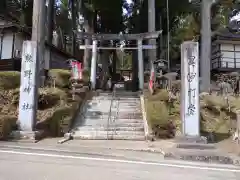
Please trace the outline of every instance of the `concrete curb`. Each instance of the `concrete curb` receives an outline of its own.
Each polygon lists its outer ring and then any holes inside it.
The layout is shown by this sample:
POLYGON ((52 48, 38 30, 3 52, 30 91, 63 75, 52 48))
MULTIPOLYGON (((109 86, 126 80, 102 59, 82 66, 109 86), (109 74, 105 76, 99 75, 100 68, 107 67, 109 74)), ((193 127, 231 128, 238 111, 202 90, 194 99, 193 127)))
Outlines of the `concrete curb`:
MULTIPOLYGON (((4 144, 6 145, 0 144, 0 148, 11 148, 31 150, 40 150, 62 152, 62 153, 66 152, 79 153, 78 148, 83 150, 84 148, 89 149, 94 149, 98 152, 101 152, 100 154, 103 155, 102 151, 100 150, 115 150, 119 151, 140 152, 145 152, 158 154, 164 158, 166 160, 176 160, 192 162, 200 162, 207 163, 222 164, 240 166, 240 155, 239 157, 235 155, 222 153, 216 151, 210 150, 195 150, 197 149, 192 150, 176 151, 176 149, 172 150, 164 150, 160 148, 149 147, 141 148, 114 147, 102 146, 101 147, 97 146, 67 146, 69 147, 59 144, 55 144, 54 146, 50 145, 46 146, 42 145, 37 145, 38 143, 34 145, 31 143, 19 143, 16 145, 12 145, 4 144)), ((87 151, 89 155, 91 152, 87 151)))
POLYGON ((36 143, 45 137, 45 135, 44 131, 29 131, 31 132, 20 131, 16 130, 18 131, 12 131, 9 136, 9 138, 11 141, 27 143, 36 143))
POLYGON ((164 158, 164 159, 169 160, 177 160, 201 162, 207 163, 224 164, 240 166, 240 157, 236 156, 237 155, 227 154, 211 150, 198 150, 194 149, 194 150, 175 151, 171 152, 163 152, 164 158))
MULTIPOLYGON (((3 148, 17 149, 26 150, 39 150, 50 151, 63 152, 61 153, 68 152, 79 153, 76 147, 67 147, 61 148, 62 145, 58 142, 57 142, 56 146, 35 146, 31 143, 27 142, 25 143, 21 142, 16 145, 4 145, 0 144, 0 149, 3 148), (74 150, 71 150, 72 149, 74 150)), ((158 150, 151 148, 130 148, 112 147, 102 146, 104 147, 90 146, 79 146, 78 148, 82 150, 85 148, 92 149, 97 149, 102 155, 101 149, 104 150, 112 150, 123 151, 142 152, 147 152, 159 154, 163 155, 164 152, 160 150, 158 150)))

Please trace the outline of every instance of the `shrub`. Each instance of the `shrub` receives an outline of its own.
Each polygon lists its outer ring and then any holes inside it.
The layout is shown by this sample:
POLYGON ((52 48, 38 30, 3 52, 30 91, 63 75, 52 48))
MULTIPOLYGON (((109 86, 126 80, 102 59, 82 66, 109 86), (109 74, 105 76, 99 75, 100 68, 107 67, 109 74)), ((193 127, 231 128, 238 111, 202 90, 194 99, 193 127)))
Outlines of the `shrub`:
POLYGON ((54 111, 53 115, 46 121, 49 122, 49 129, 51 133, 52 136, 62 136, 61 126, 61 122, 65 120, 67 118, 71 117, 73 111, 72 110, 71 106, 67 106, 63 107, 60 107, 54 111))
POLYGON ((69 130, 78 108, 81 103, 80 99, 79 102, 73 103, 72 104, 68 106, 68 105, 62 107, 58 107, 54 112, 50 118, 45 121, 48 123, 49 123, 49 131, 50 131, 52 136, 61 136, 69 130))
MULTIPOLYGON (((54 88, 39 88, 38 106, 37 117, 38 121, 36 127, 37 129, 45 131, 51 133, 50 135, 54 136, 58 136, 62 135, 62 131, 67 132, 71 125, 78 108, 86 94, 88 90, 85 86, 82 93, 78 95, 75 101, 70 101, 70 93, 68 87, 69 87, 71 74, 70 71, 66 70, 55 69, 49 71, 50 78, 54 78, 56 87, 54 88)), ((18 114, 19 93, 20 79, 20 72, 0 72, 0 139, 6 139, 14 126, 16 129, 16 122, 18 114)), ((89 79, 88 72, 83 72, 83 77, 87 82, 89 79)))
POLYGON ((151 101, 162 101, 167 102, 169 99, 169 94, 167 90, 163 89, 161 90, 156 90, 154 94, 149 96, 148 95, 148 100, 151 101))
POLYGON ((9 90, 0 90, 0 116, 3 115, 13 115, 17 116, 18 112, 17 113, 17 108, 19 96, 18 90, 16 89, 13 89, 9 90))
POLYGON ((38 105, 38 109, 42 110, 45 109, 50 108, 60 103, 61 104, 63 102, 67 102, 67 93, 64 91, 60 89, 56 88, 40 88, 39 91, 38 105))
POLYGON ((69 87, 69 80, 71 76, 71 72, 68 70, 57 69, 53 69, 49 71, 49 76, 55 80, 55 83, 56 87, 62 88, 66 88, 69 87))
POLYGON ((168 110, 164 102, 158 101, 147 101, 146 106, 147 104, 147 112, 150 112, 148 113, 147 114, 148 118, 147 116, 149 122, 152 127, 156 125, 164 126, 168 123, 169 117, 168 110))
POLYGON ((89 71, 85 70, 83 70, 82 74, 83 78, 82 76, 84 82, 89 82, 90 75, 89 71))
POLYGON ((172 88, 174 92, 180 92, 181 88, 181 80, 176 80, 172 82, 172 88))
POLYGON ((7 90, 12 89, 19 88, 20 84, 20 74, 19 72, 11 71, 13 72, 9 71, 3 71, 5 72, 0 72, 0 89, 4 89, 7 90))
MULTIPOLYGON (((81 104, 82 106, 82 100, 86 95, 86 91, 84 97, 77 96, 78 98, 74 101, 70 101, 65 99, 62 103, 47 110, 39 110, 38 113, 38 117, 40 120, 37 124, 36 128, 40 130, 44 130, 45 132, 49 132, 49 135, 56 137, 62 136, 64 133, 68 132, 72 124, 73 119, 74 119, 78 109, 81 104)), ((65 98, 65 94, 64 96, 57 96, 65 98)), ((48 98, 43 98, 46 99, 48 98)))
MULTIPOLYGON (((213 134, 215 140, 221 139, 223 137, 229 137, 230 131, 235 133, 234 129, 236 126, 236 116, 237 112, 240 108, 240 101, 239 97, 231 96, 229 95, 227 99, 224 96, 210 95, 206 93, 200 95, 200 114, 201 132, 206 135, 213 134)), ((170 103, 168 97, 169 95, 166 90, 158 90, 155 95, 149 96, 147 93, 146 98, 146 105, 147 117, 150 125, 155 133, 156 137, 164 137, 161 135, 165 132, 168 138, 169 137, 173 129, 181 131, 180 105, 180 97, 178 96, 174 97, 172 103, 170 103)))
POLYGON ((216 108, 220 110, 222 109, 226 109, 227 108, 227 104, 225 99, 223 98, 225 97, 213 95, 208 95, 203 98, 205 99, 203 99, 207 106, 212 108, 216 108))
MULTIPOLYGON (((58 88, 39 88, 38 106, 40 110, 50 108, 54 106, 63 101, 67 102, 67 93, 64 91, 58 88)), ((8 97, 8 103, 12 104, 13 105, 18 105, 19 101, 19 88, 9 91, 5 91, 5 97, 8 97)))
POLYGON ((151 127, 156 138, 171 138, 175 136, 176 125, 175 124, 171 119, 170 121, 171 116, 170 116, 168 108, 165 102, 161 101, 147 101, 147 117, 149 124, 151 127))
POLYGON ((14 126, 15 128, 16 124, 17 118, 14 116, 4 115, 6 116, 1 115, 0 118, 0 140, 2 140, 7 139, 13 128, 14 126))

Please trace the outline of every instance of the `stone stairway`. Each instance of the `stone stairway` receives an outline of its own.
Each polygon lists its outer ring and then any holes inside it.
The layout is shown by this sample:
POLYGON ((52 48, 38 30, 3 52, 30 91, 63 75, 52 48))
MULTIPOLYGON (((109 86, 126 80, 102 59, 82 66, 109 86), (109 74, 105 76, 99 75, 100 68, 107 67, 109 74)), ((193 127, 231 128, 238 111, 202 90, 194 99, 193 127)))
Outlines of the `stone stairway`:
POLYGON ((72 135, 74 139, 97 139, 101 140, 105 139, 112 140, 145 140, 144 131, 144 126, 141 109, 140 99, 138 95, 130 93, 120 92, 122 93, 116 94, 113 99, 112 93, 101 93, 97 96, 95 96, 85 104, 83 110, 78 116, 75 122, 74 127, 72 131, 72 135))

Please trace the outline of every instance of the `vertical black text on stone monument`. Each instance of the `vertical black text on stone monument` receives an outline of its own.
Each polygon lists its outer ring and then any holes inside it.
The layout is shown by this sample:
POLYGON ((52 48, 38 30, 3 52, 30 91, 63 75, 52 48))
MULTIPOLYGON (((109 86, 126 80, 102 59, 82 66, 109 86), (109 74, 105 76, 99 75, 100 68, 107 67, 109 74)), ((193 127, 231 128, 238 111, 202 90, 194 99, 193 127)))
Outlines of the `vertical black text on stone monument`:
POLYGON ((191 87, 188 91, 188 95, 189 99, 188 104, 188 115, 194 115, 196 108, 195 103, 196 89, 194 88, 192 89, 191 87))
POLYGON ((29 94, 31 92, 32 86, 32 81, 31 83, 32 78, 32 74, 33 74, 31 70, 25 70, 24 72, 24 76, 27 80, 27 83, 24 85, 23 92, 25 92, 29 94))
MULTIPOLYGON (((27 84, 24 86, 23 91, 24 92, 29 94, 30 93, 32 88, 32 84, 31 79, 32 81, 32 76, 33 74, 31 69, 26 69, 28 70, 24 70, 24 77, 27 78, 27 84)), ((26 54, 25 57, 25 63, 28 64, 33 63, 33 58, 31 54, 26 54)), ((31 68, 31 65, 30 66, 31 68)))
MULTIPOLYGON (((33 73, 31 69, 25 69, 24 72, 24 78, 26 78, 26 82, 25 80, 26 83, 24 85, 23 92, 29 94, 31 92, 32 88, 32 77, 33 73)), ((32 55, 28 54, 26 54, 25 57, 25 63, 30 65, 28 66, 26 67, 32 67, 33 60, 32 55)), ((22 106, 22 110, 28 110, 32 109, 32 105, 28 103, 24 103, 22 106)))
POLYGON ((181 86, 184 88, 181 88, 181 114, 183 134, 187 136, 200 136, 199 109, 199 70, 198 72, 199 64, 199 60, 198 51, 199 47, 198 42, 187 41, 182 44, 181 49, 181 86))
POLYGON ((190 84, 195 78, 196 74, 197 73, 192 72, 188 72, 187 79, 190 84))
POLYGON ((187 115, 190 116, 194 115, 196 110, 195 101, 196 92, 196 88, 192 87, 192 82, 196 80, 196 75, 197 75, 195 71, 196 59, 196 58, 193 54, 193 48, 189 47, 186 50, 187 55, 188 71, 187 75, 188 87, 188 100, 187 115))
POLYGON ((37 94, 36 80, 38 72, 37 67, 37 42, 35 41, 24 41, 23 44, 22 54, 21 71, 21 80, 20 91, 19 106, 19 110, 18 119, 20 123, 20 129, 23 131, 33 131, 34 127, 36 123, 36 92, 37 94))
POLYGON ((32 71, 30 70, 25 70, 24 73, 24 77, 30 80, 32 75, 32 71))
POLYGON ((25 62, 28 63, 34 62, 33 61, 32 55, 28 54, 26 54, 25 57, 25 62))
POLYGON ((30 110, 33 108, 32 104, 27 103, 23 103, 22 108, 23 111, 30 110))

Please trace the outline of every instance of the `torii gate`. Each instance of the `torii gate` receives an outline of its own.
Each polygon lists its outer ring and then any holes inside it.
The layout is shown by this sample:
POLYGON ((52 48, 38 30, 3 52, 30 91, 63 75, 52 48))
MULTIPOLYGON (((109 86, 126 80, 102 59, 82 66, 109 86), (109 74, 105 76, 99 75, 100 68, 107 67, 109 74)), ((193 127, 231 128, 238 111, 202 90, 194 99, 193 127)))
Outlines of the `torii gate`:
POLYGON ((137 40, 137 43, 138 42, 136 47, 125 47, 120 49, 136 49, 138 50, 138 68, 139 88, 141 90, 143 90, 144 86, 144 70, 143 53, 143 49, 147 49, 151 50, 152 49, 156 49, 156 45, 143 45, 142 42, 145 39, 155 39, 159 37, 159 36, 162 32, 162 30, 159 31, 136 34, 98 34, 81 32, 77 33, 77 38, 78 40, 89 39, 93 41, 92 45, 86 46, 80 46, 81 49, 86 49, 84 48, 92 49, 91 70, 90 80, 92 89, 95 89, 96 85, 96 79, 97 59, 97 49, 119 49, 121 48, 119 47, 97 47, 98 41, 107 40, 120 40, 120 41, 124 40, 128 41, 129 40, 137 40))

